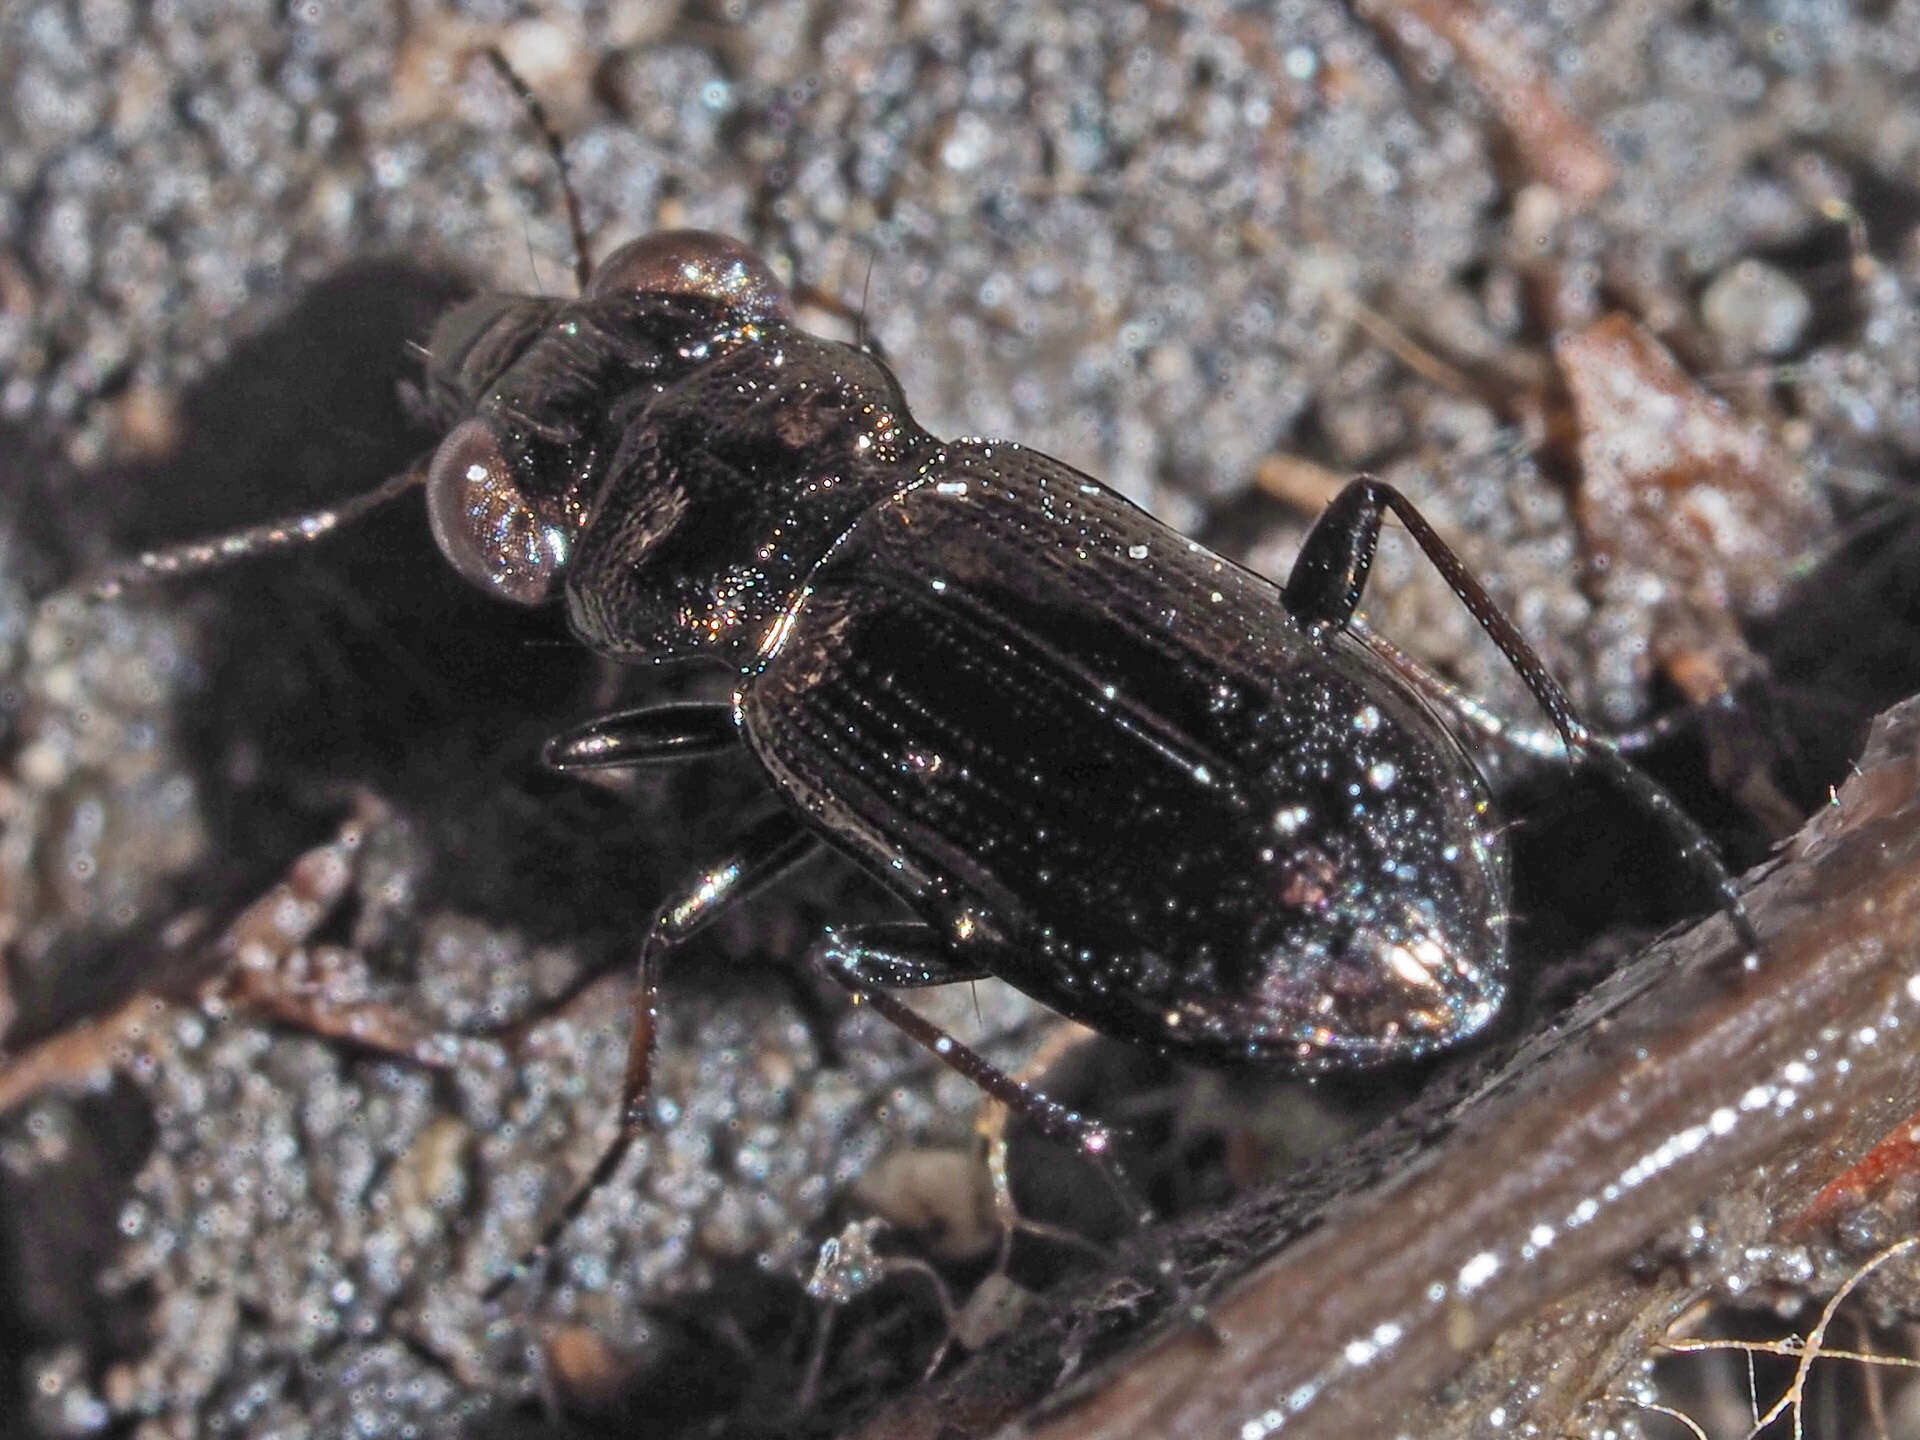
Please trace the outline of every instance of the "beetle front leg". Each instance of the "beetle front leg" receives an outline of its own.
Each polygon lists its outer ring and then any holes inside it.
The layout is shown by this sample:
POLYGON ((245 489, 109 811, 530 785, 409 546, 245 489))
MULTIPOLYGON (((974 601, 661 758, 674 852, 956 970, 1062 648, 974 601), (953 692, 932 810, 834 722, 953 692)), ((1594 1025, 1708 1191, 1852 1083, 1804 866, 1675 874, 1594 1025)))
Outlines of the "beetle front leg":
MULTIPOLYGON (((696 702, 658 705, 604 715, 550 738, 543 749, 543 762, 550 768, 564 774, 671 763, 722 754, 738 747, 740 738, 732 706, 724 703, 696 702)), ((506 1042, 517 1045, 532 1028, 568 1006, 600 980, 610 966, 596 965, 583 971, 542 1004, 538 1012, 504 1027, 506 1042)))
POLYGON ((733 706, 724 703, 697 702, 651 706, 603 716, 551 738, 543 750, 543 759, 550 768, 563 772, 642 766, 727 753, 741 743, 733 706))
POLYGON ((908 923, 828 932, 808 957, 811 964, 990 1097, 1024 1118, 1046 1137, 1071 1144, 1104 1175, 1137 1225, 1150 1221, 1151 1213, 1123 1171, 1114 1152, 1114 1132, 1009 1074, 880 987, 887 986, 926 986, 987 977, 992 972, 955 954, 932 928, 908 923))
POLYGON ((650 1125, 648 1105, 653 1055, 657 1037, 657 990, 660 965, 666 954, 700 931, 727 910, 807 857, 819 844, 795 816, 784 811, 758 823, 728 855, 690 876, 658 909, 640 949, 618 1131, 584 1179, 578 1183, 526 1252, 483 1293, 489 1301, 543 1264, 554 1243, 623 1161, 633 1144, 650 1125))

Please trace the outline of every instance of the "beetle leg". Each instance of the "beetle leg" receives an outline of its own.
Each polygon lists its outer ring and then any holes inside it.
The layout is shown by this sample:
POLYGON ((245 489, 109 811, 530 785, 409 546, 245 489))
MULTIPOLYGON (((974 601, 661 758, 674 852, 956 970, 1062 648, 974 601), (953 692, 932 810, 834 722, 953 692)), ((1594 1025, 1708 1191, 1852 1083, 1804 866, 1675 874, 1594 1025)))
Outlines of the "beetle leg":
MULTIPOLYGON (((601 716, 551 737, 543 748, 543 761, 550 769, 567 773, 634 767, 709 757, 731 751, 741 742, 732 706, 724 703, 695 702, 656 705, 601 716)), ((499 1037, 517 1046, 534 1027, 572 1004, 612 967, 595 965, 574 978, 566 987, 543 1002, 537 1014, 521 1018, 503 1027, 499 1037)))
MULTIPOLYGON (((1637 728, 1607 731, 1602 739, 1625 756, 1639 755, 1687 731, 1696 729, 1706 749, 1710 774, 1757 821, 1775 836, 1791 832, 1798 816, 1769 774, 1772 760, 1788 743, 1786 733, 1763 693, 1741 699, 1728 687, 1706 699, 1665 711, 1637 728)), ((1416 691, 1455 718, 1463 726, 1531 761, 1564 759, 1565 745, 1553 729, 1522 725, 1497 714, 1455 685, 1429 671, 1367 625, 1357 613, 1347 621, 1347 629, 1401 675, 1416 691)))
POLYGON ((550 768, 565 772, 633 766, 715 755, 737 748, 741 739, 733 707, 727 703, 698 702, 652 706, 603 716, 553 737, 544 748, 543 759, 550 768))
POLYGON ((655 1033, 658 967, 664 955, 706 927, 723 912, 789 870, 817 847, 818 842, 793 814, 782 811, 754 825, 727 856, 695 873, 658 909, 642 945, 638 963, 639 982, 623 1094, 623 1130, 636 1134, 647 1124, 646 1106, 655 1033))
MULTIPOLYGON (((974 1133, 984 1147, 994 1214, 1002 1232, 996 1270, 1003 1274, 1010 1259, 1012 1237, 1018 1229, 1062 1244, 1086 1249, 1105 1260, 1108 1252, 1075 1231, 1048 1223, 1031 1220, 1020 1214, 1011 1189, 1008 1135, 1009 1107, 990 1097, 983 1097, 975 1118, 974 1133)), ((1068 1053, 1096 1039, 1098 1034, 1077 1022, 1062 1019, 1030 1055, 1014 1078, 1024 1081, 1045 1075, 1068 1053)))
MULTIPOLYGON (((922 922, 904 921, 829 929, 821 944, 833 947, 856 960, 863 982, 870 986, 909 989, 970 982, 993 977, 993 970, 975 960, 962 960, 941 939, 936 931, 922 922)), ((818 1039, 831 1064, 838 1065, 838 1043, 829 1025, 820 1027, 818 1039)))
POLYGON ((1518 672, 1571 751, 1580 752, 1593 738, 1567 697, 1533 649, 1476 578, 1412 504, 1395 487, 1363 475, 1346 486, 1317 521, 1298 553, 1282 596, 1288 612, 1313 628, 1345 628, 1361 598, 1375 553, 1385 512, 1393 511, 1461 601, 1518 672))
POLYGON ((1571 760, 1602 772, 1668 829, 1687 862, 1709 883, 1748 953, 1757 955, 1761 943, 1731 878, 1706 834, 1655 781, 1633 766, 1612 742, 1593 733, 1578 716, 1571 701, 1524 637, 1418 510, 1396 488, 1367 475, 1352 480, 1329 505, 1304 541, 1282 593, 1286 610, 1311 630, 1347 629, 1365 587, 1385 513, 1393 512, 1464 605, 1513 666, 1561 736, 1571 760))
MULTIPOLYGON (((1349 616, 1345 627, 1428 700, 1443 708, 1468 729, 1531 760, 1563 760, 1567 751, 1561 736, 1553 729, 1521 724, 1489 709, 1469 693, 1425 667, 1355 615, 1349 616)), ((1707 701, 1673 708, 1632 729, 1608 731, 1603 737, 1624 755, 1645 752, 1692 728, 1707 725, 1715 714, 1731 710, 1737 704, 1730 689, 1707 701)))
POLYGON ((1151 1213, 1123 1172, 1114 1153, 1115 1132, 1009 1074, 880 987, 891 984, 926 985, 974 977, 978 968, 938 953, 939 943, 929 927, 894 925, 859 931, 829 932, 808 956, 811 964, 990 1097, 1022 1116, 1046 1137, 1072 1144, 1105 1176, 1137 1225, 1151 1220, 1151 1213), (911 942, 903 950, 872 949, 868 942, 879 931, 911 942))
POLYGON ((657 1034, 657 986, 662 958, 730 908, 804 859, 819 843, 794 814, 780 812, 754 825, 727 856, 691 875, 657 910, 636 960, 638 974, 618 1131, 584 1179, 578 1183, 526 1253, 483 1293, 492 1301, 512 1283, 540 1267, 556 1241, 623 1161, 636 1139, 651 1125, 648 1107, 652 1062, 657 1034))
POLYGON ((995 973, 990 966, 958 956, 937 931, 924 923, 907 921, 854 927, 834 927, 827 932, 816 952, 836 956, 865 986, 910 989, 989 979, 995 973))

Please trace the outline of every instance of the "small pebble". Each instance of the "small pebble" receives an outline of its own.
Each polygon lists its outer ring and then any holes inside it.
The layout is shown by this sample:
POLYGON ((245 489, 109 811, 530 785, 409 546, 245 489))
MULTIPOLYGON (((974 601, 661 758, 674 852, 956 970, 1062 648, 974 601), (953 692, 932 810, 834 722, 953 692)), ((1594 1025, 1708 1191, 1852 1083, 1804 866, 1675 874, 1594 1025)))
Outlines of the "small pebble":
POLYGON ((1776 357, 1789 352, 1799 343, 1810 315, 1810 301, 1800 286, 1787 275, 1762 261, 1745 258, 1719 273, 1700 300, 1703 322, 1720 338, 1728 359, 1738 363, 1761 357, 1776 357))

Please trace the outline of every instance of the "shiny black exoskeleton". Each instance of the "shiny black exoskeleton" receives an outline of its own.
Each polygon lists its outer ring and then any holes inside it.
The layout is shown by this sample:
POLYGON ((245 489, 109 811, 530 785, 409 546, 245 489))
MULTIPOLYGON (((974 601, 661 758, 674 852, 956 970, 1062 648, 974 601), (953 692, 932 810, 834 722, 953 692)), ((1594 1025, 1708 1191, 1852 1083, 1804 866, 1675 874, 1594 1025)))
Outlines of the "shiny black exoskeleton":
POLYGON ((993 974, 1095 1029, 1213 1059, 1283 1058, 1294 1066, 1348 1065, 1416 1054, 1476 1030, 1500 1002, 1505 954, 1506 856, 1475 768, 1418 698, 1340 624, 1351 607, 1345 570, 1297 575, 1287 594, 1170 530, 1089 477, 1018 444, 937 440, 916 426, 892 374, 870 354, 796 330, 757 259, 721 237, 680 233, 638 242, 603 267, 579 302, 483 298, 447 317, 431 345, 433 394, 466 413, 436 457, 428 488, 436 535, 461 572, 524 602, 563 588, 574 632, 603 654, 660 661, 717 656, 739 673, 731 709, 640 712, 598 724, 559 752, 561 763, 627 763, 738 738, 793 810, 792 830, 848 853, 902 895, 925 925, 836 941, 838 963, 879 984, 993 974))
MULTIPOLYGON (((800 331, 772 273, 738 241, 679 231, 630 243, 593 274, 577 301, 483 294, 448 313, 429 342, 428 400, 450 428, 424 475, 432 533, 459 573, 506 600, 535 605, 563 595, 578 638, 616 659, 719 660, 738 677, 731 704, 661 706, 601 718, 553 742, 547 758, 562 769, 638 765, 747 746, 786 806, 665 900, 642 946, 621 1133, 544 1234, 545 1247, 645 1126, 658 964, 670 948, 823 842, 862 864, 903 898, 914 920, 826 935, 810 961, 1000 1099, 1101 1157, 1107 1132, 1005 1076, 886 992, 993 975, 1097 1030, 1187 1056, 1325 1069, 1413 1057, 1475 1032, 1500 1005, 1506 967, 1507 856, 1479 772, 1414 687, 1446 699, 1446 688, 1350 629, 1385 513, 1397 516, 1527 682, 1576 757, 1606 771, 1670 826, 1751 948, 1758 943, 1712 847, 1665 794, 1583 726, 1530 648, 1412 506, 1392 488, 1362 477, 1344 490, 1309 535, 1284 590, 1178 535, 1085 474, 1013 443, 935 440, 913 421, 895 377, 873 353, 800 331)), ((174 574, 310 539, 397 492, 393 482, 345 508, 142 559, 137 574, 174 574)))
POLYGON ((426 479, 434 533, 454 566, 481 585, 526 604, 563 593, 574 633, 604 655, 640 660, 719 659, 738 675, 732 705, 660 707, 607 717, 553 743, 548 758, 563 768, 643 763, 747 745, 787 808, 667 901, 644 944, 622 1136, 548 1233, 565 1223, 643 1123, 659 957, 714 914, 824 841, 898 892, 916 921, 827 936, 813 962, 1003 1098, 1098 1154, 1106 1135, 1003 1076, 880 990, 993 975, 1104 1033, 1211 1060, 1276 1060, 1306 1070, 1409 1058, 1473 1033, 1500 1005, 1506 966, 1507 856, 1479 772, 1403 676, 1349 631, 1385 511, 1394 511, 1526 679, 1575 753, 1614 771, 1699 857, 1749 944, 1752 930, 1707 844, 1655 786, 1587 732, 1524 641, 1403 496, 1367 478, 1348 486, 1309 536, 1284 591, 1172 531, 1085 474, 1013 443, 937 440, 914 423, 894 376, 872 353, 799 331, 771 272, 737 241, 685 231, 644 238, 615 253, 575 301, 485 295, 446 316, 430 344, 429 392, 452 427, 426 479))

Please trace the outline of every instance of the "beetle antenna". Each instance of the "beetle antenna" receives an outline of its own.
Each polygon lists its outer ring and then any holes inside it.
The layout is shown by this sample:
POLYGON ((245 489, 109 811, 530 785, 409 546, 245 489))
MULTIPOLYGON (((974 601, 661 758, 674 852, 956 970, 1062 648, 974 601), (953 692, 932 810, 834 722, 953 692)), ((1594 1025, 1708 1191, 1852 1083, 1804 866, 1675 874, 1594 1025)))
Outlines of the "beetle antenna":
POLYGON ((869 323, 869 304, 872 278, 875 260, 874 252, 869 248, 856 324, 856 346, 864 351, 868 350, 871 339, 869 323))
POLYGON ((483 52, 487 60, 512 91, 538 131, 556 167, 574 254, 574 273, 579 290, 585 290, 593 270, 581 209, 562 142, 541 101, 497 46, 488 45, 483 52))
POLYGON ((148 551, 114 567, 81 588, 94 601, 112 600, 127 589, 210 572, 237 562, 316 543, 396 499, 424 481, 425 468, 417 464, 371 490, 326 507, 183 544, 148 551))

